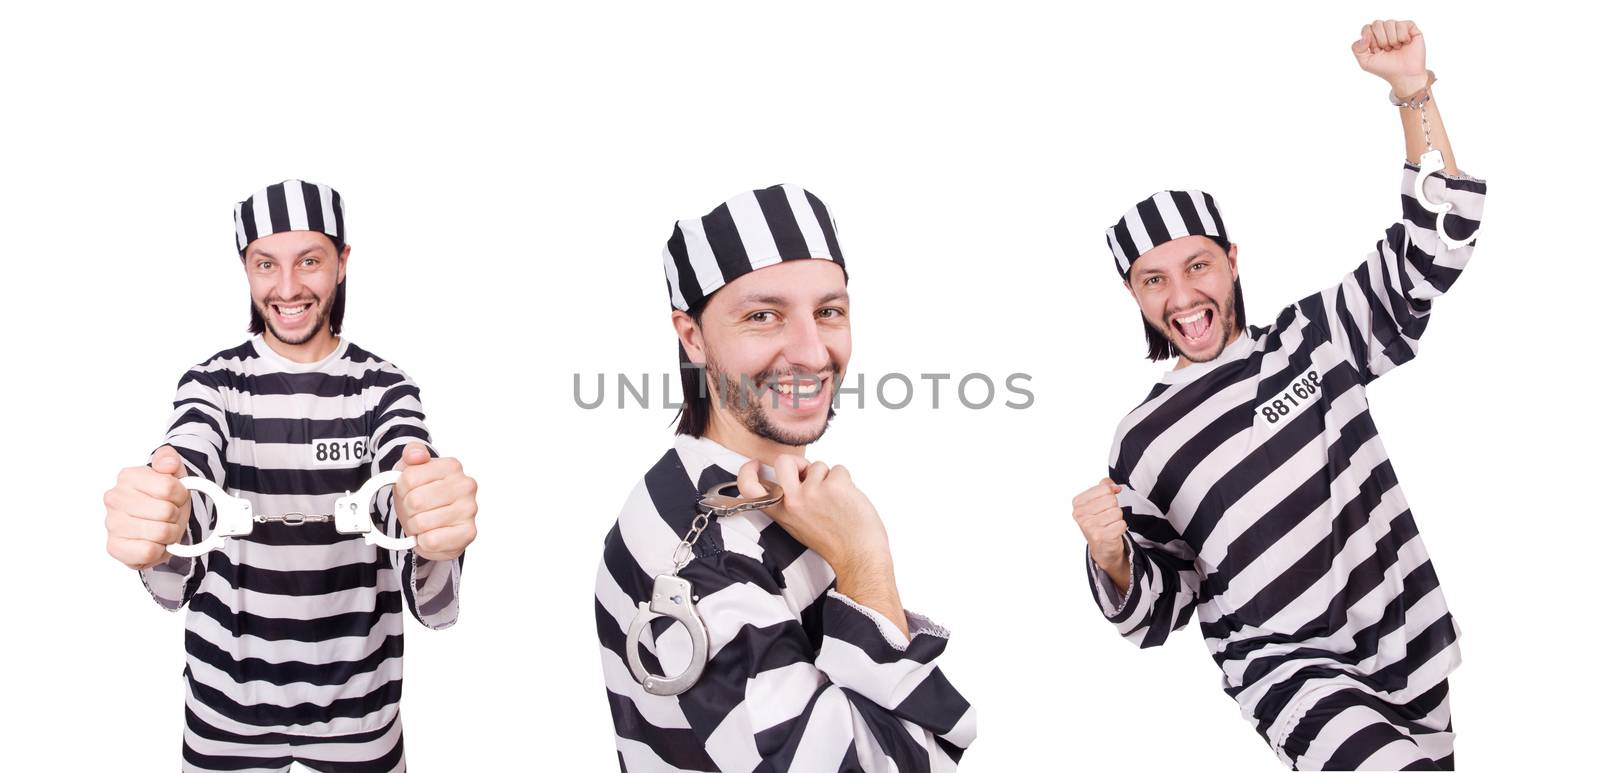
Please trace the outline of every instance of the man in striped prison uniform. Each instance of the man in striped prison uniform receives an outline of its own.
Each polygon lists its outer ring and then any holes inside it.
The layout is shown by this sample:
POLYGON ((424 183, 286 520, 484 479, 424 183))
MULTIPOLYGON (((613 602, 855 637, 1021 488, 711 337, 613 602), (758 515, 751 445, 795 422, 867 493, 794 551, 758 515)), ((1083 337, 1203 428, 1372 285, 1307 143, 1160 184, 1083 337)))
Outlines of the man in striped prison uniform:
MULTIPOLYGON (((777 186, 736 196, 704 217, 680 221, 663 254, 684 372, 684 402, 675 443, 633 490, 605 541, 595 596, 603 671, 615 727, 618 761, 624 771, 951 771, 975 735, 975 714, 936 664, 949 636, 945 629, 901 607, 883 525, 844 468, 803 459, 806 446, 818 439, 832 416, 832 398, 848 361, 850 345, 846 275, 832 220, 820 199, 795 186, 777 186), (700 491, 735 480, 745 496, 762 492, 758 477, 777 481, 785 491, 781 504, 717 519, 701 535, 680 575, 691 583, 697 611, 709 632, 709 661, 697 682, 678 696, 646 693, 629 668, 624 638, 640 602, 650 600, 654 577, 672 572, 675 547, 691 530, 700 491), (712 386, 702 390, 701 366, 712 386)), ((641 636, 641 659, 654 674, 679 674, 690 660, 690 642, 682 625, 657 617, 641 636)))
MULTIPOLYGON (((1459 662, 1456 626, 1369 411, 1366 386, 1414 355, 1434 300, 1454 283, 1470 256, 1487 186, 1458 171, 1434 101, 1424 104, 1432 146, 1443 153, 1446 175, 1425 180, 1426 198, 1454 205, 1443 225, 1446 234, 1470 243, 1454 247, 1442 241, 1435 218, 1412 195, 1419 166, 1408 160, 1402 172, 1400 220, 1387 229, 1371 255, 1337 284, 1287 307, 1266 327, 1246 327, 1238 294, 1237 246, 1230 243, 1213 198, 1199 191, 1163 191, 1139 203, 1107 232, 1108 244, 1145 320, 1153 360, 1177 354, 1179 363, 1117 427, 1107 479, 1074 499, 1074 515, 1088 541, 1088 573, 1093 596, 1121 635, 1142 647, 1161 645, 1198 610, 1202 634, 1223 674, 1223 687, 1283 762, 1298 769, 1450 769, 1454 762, 1446 677, 1459 662)), ((1424 94, 1432 79, 1423 66, 1421 37, 1407 21, 1370 24, 1353 48, 1363 68, 1387 78, 1397 94, 1424 94)), ((1421 109, 1401 107, 1408 157, 1417 160, 1426 147, 1421 109)))
POLYGON ((475 484, 454 460, 435 458, 416 385, 397 367, 337 336, 342 326, 346 247, 342 200, 331 188, 291 180, 266 188, 235 208, 236 238, 252 291, 252 339, 189 369, 180 380, 169 430, 149 466, 128 468, 106 497, 109 551, 138 572, 157 604, 174 611, 186 605, 184 770, 286 770, 293 761, 315 770, 396 771, 405 767, 398 707, 402 683, 403 619, 407 611, 429 628, 446 628, 456 622, 463 551, 475 535, 475 484), (178 486, 179 476, 202 476, 250 502, 254 515, 332 514, 334 499, 361 486, 371 475, 399 467, 402 479, 374 498, 375 525, 391 536, 414 535, 415 549, 390 552, 336 531, 332 522, 257 523, 248 536, 226 539, 222 548, 193 559, 171 556, 166 545, 205 541, 216 524, 213 503, 178 486))

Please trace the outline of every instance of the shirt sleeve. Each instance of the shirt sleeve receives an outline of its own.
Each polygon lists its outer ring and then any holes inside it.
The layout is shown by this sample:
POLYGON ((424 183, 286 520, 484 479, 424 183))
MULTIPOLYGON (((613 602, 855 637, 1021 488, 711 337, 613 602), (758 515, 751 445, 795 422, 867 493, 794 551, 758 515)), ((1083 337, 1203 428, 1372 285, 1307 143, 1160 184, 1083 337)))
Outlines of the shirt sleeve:
POLYGON ((1186 627, 1196 606, 1200 579, 1195 567, 1195 553, 1177 534, 1157 507, 1124 482, 1118 497, 1128 528, 1123 539, 1131 562, 1131 576, 1128 591, 1124 594, 1084 550, 1091 591, 1105 616, 1123 637, 1143 648, 1162 645, 1173 632, 1186 627))
MULTIPOLYGON (((1367 259, 1336 286, 1300 304, 1314 320, 1326 326, 1331 340, 1367 383, 1415 356, 1418 342, 1428 322, 1433 299, 1447 291, 1458 278, 1472 254, 1477 239, 1461 247, 1447 247, 1438 236, 1436 214, 1424 208, 1414 196, 1414 183, 1420 167, 1407 161, 1403 169, 1401 189, 1401 219, 1389 227, 1367 259)), ((1447 233, 1458 240, 1476 232, 1481 222, 1486 186, 1484 180, 1465 175, 1430 175, 1424 183, 1424 192, 1430 200, 1449 202, 1452 206, 1443 223, 1447 233)))
MULTIPOLYGON (((709 632, 710 658, 699 682, 677 698, 686 719, 719 769, 727 771, 900 770, 952 771, 975 735, 975 712, 945 677, 936 663, 948 640, 948 632, 924 617, 908 611, 909 639, 884 616, 831 589, 821 599, 821 646, 814 647, 801 619, 793 613, 772 573, 759 561, 731 550, 692 561, 682 572, 698 596, 697 609, 709 632)), ((657 619, 652 649, 671 673, 688 661, 689 641, 682 628, 657 619)))
MULTIPOLYGON (((391 552, 391 563, 400 569, 404 599, 412 615, 427 628, 440 629, 453 625, 458 620, 460 582, 465 554, 446 562, 434 561, 418 556, 414 549, 391 552)), ((400 379, 385 390, 375 410, 375 427, 369 442, 373 457, 371 471, 373 475, 392 469, 399 463, 405 447, 414 441, 426 444, 430 457, 438 458, 427 430, 418 387, 401 371, 388 366, 400 379)), ((404 535, 394 509, 393 486, 387 486, 375 496, 373 506, 377 527, 393 538, 404 535)))
MULTIPOLYGON (((221 393, 211 373, 198 369, 190 369, 179 381, 174 402, 174 409, 162 445, 170 445, 178 452, 188 475, 201 476, 226 489, 225 463, 227 444, 226 420, 221 393)), ((194 558, 169 556, 168 560, 141 570, 139 574, 146 589, 161 607, 176 611, 189 601, 203 577, 205 556, 194 558)), ((215 510, 210 498, 191 491, 191 513, 181 544, 194 544, 206 540, 215 524, 215 510)))

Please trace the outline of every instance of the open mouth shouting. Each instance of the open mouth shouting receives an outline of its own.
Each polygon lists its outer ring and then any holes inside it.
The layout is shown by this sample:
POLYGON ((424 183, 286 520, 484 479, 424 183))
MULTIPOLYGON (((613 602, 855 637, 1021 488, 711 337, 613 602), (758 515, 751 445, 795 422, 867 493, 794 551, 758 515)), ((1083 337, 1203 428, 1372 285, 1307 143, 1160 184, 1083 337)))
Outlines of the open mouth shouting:
POLYGON ((1215 311, 1213 307, 1204 307, 1169 317, 1170 328, 1175 331, 1187 348, 1202 349, 1211 344, 1216 336, 1215 311))

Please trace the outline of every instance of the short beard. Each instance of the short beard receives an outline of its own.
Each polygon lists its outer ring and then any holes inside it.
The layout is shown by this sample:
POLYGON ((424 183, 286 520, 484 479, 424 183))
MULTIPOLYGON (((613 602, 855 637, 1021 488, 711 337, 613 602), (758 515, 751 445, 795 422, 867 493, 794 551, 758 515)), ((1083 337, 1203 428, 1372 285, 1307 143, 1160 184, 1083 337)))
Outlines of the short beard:
MULTIPOLYGON (((794 447, 808 446, 821 438, 835 414, 832 404, 833 394, 829 395, 830 404, 823 424, 812 434, 801 434, 789 433, 773 424, 763 406, 761 397, 769 394, 769 390, 763 389, 747 394, 746 382, 742 380, 729 381, 725 372, 708 353, 705 371, 711 390, 717 391, 722 397, 721 403, 740 425, 753 434, 779 444, 794 447)), ((751 379, 757 386, 766 384, 773 374, 765 372, 751 379)), ((830 381, 837 381, 838 368, 834 367, 831 372, 835 377, 830 381)))
POLYGON ((331 305, 323 303, 321 298, 315 298, 315 304, 319 310, 315 324, 309 327, 304 335, 297 340, 291 339, 280 332, 274 324, 270 304, 259 304, 256 311, 261 315, 263 322, 269 332, 282 343, 292 346, 304 344, 316 337, 328 323, 331 312, 331 305))
MULTIPOLYGON (((1223 303, 1217 304, 1216 300, 1206 296, 1216 307, 1216 314, 1218 318, 1215 323, 1219 328, 1219 340, 1215 350, 1207 356, 1196 357, 1189 354, 1179 342, 1182 334, 1172 330, 1171 324, 1165 321, 1156 329, 1161 330, 1180 356, 1195 364, 1209 362, 1218 358, 1233 339, 1236 331, 1235 307, 1236 303, 1234 286, 1230 284, 1228 294, 1223 303)), ((1167 314, 1167 320, 1173 315, 1167 314)))

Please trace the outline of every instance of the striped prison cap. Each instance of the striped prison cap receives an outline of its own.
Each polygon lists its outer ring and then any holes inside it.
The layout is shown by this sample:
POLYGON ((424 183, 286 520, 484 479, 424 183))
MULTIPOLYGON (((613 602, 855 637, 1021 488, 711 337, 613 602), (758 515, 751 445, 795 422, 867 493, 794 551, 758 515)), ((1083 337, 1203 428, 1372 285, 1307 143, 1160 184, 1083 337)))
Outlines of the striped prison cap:
POLYGON ((678 221, 662 255, 672 307, 686 312, 726 284, 746 273, 784 261, 800 259, 830 259, 844 269, 844 260, 837 241, 836 226, 823 202, 811 193, 795 185, 777 185, 768 188, 744 192, 717 206, 706 216, 678 221))
POLYGON ((336 248, 342 251, 345 240, 345 224, 341 195, 331 187, 297 180, 286 180, 262 189, 233 207, 238 251, 243 255, 248 245, 258 238, 286 231, 314 231, 323 233, 333 241, 336 248))
POLYGON ((1114 257, 1119 274, 1126 280, 1131 270, 1131 263, 1141 255, 1168 241, 1186 236, 1205 235, 1221 242, 1227 242, 1226 230, 1212 196, 1201 190, 1169 191, 1156 192, 1130 209, 1112 226, 1106 230, 1107 243, 1114 257))

